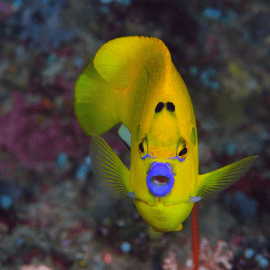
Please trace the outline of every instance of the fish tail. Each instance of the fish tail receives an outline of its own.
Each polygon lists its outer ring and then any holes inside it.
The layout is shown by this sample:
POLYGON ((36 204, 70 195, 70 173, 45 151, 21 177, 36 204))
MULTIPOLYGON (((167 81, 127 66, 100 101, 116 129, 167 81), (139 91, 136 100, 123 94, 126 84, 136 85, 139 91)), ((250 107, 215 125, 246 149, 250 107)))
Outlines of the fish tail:
POLYGON ((75 114, 81 127, 87 135, 98 134, 103 134, 121 121, 118 112, 119 102, 115 90, 106 80, 101 77, 95 68, 91 59, 89 59, 89 63, 86 67, 83 72, 79 77, 76 82, 74 91, 75 109, 75 114))

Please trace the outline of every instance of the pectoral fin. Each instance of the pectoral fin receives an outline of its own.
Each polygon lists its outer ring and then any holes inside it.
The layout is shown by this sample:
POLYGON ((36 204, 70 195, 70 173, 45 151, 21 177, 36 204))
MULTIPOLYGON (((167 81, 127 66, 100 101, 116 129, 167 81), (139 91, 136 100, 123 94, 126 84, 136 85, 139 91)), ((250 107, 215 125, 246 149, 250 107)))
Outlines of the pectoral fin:
POLYGON ((109 192, 109 194, 116 198, 120 198, 125 196, 134 191, 132 191, 129 185, 129 171, 118 157, 104 140, 104 139, 99 136, 94 134, 91 141, 90 148, 90 154, 95 176, 103 187, 109 192))
POLYGON ((228 188, 239 180, 251 167, 254 163, 258 156, 253 156, 241 160, 209 173, 201 175, 199 175, 198 191, 196 195, 198 197, 202 197, 202 199, 208 198, 215 195, 228 188))

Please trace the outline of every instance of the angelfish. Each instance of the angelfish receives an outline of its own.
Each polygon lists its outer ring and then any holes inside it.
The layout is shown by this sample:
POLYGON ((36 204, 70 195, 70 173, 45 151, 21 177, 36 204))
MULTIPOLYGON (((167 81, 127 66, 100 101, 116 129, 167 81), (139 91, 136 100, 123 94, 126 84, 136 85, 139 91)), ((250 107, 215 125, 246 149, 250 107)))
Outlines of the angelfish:
POLYGON ((238 181, 252 166, 257 156, 249 157, 209 173, 198 175, 198 143, 196 122, 192 104, 188 91, 183 80, 172 62, 169 51, 162 41, 156 38, 140 37, 133 36, 114 39, 104 44, 89 63, 79 77, 75 85, 75 111, 78 121, 84 132, 92 137, 90 149, 95 174, 99 181, 108 189, 110 194, 118 198, 125 196, 129 196, 133 199, 138 211, 143 218, 154 230, 159 232, 178 231, 182 229, 182 224, 188 217, 195 202, 212 196, 226 189, 238 181), (130 134, 131 161, 130 172, 127 168, 100 135, 106 132, 119 123, 123 124, 122 133, 130 134))

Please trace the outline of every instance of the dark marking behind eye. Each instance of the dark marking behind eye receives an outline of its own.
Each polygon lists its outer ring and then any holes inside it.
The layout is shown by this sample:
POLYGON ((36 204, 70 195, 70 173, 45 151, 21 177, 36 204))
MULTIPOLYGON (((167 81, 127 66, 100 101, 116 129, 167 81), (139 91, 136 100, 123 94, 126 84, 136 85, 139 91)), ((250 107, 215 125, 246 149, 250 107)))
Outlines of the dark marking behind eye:
POLYGON ((144 154, 144 148, 142 143, 139 144, 139 148, 142 154, 143 152, 144 154))
POLYGON ((159 102, 156 107, 155 109, 155 113, 157 113, 161 111, 164 107, 164 103, 160 102, 159 102))
POLYGON ((187 152, 187 148, 185 147, 179 152, 179 156, 182 156, 186 154, 187 152))
POLYGON ((191 134, 191 140, 193 144, 194 146, 196 142, 195 130, 193 126, 191 134))
POLYGON ((167 104, 166 102, 166 107, 168 111, 174 112, 175 110, 175 106, 172 102, 168 102, 167 104))

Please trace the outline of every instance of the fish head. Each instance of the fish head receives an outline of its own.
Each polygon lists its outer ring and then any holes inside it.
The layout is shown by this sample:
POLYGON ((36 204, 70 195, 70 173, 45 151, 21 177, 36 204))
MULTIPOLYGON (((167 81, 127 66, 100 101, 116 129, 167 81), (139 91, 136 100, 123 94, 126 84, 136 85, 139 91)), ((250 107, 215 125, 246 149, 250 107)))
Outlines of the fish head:
POLYGON ((179 123, 179 119, 174 115, 165 110, 153 117, 149 130, 143 133, 143 127, 139 134, 138 139, 132 153, 136 158, 131 166, 131 177, 133 189, 137 200, 137 207, 140 213, 143 212, 138 205, 142 207, 165 207, 165 208, 178 205, 182 209, 178 215, 178 219, 183 221, 192 209, 193 203, 190 203, 190 196, 196 196, 196 187, 198 179, 198 149, 196 141, 196 127, 188 122, 184 125, 179 123), (143 206, 145 204, 148 206, 143 206))

